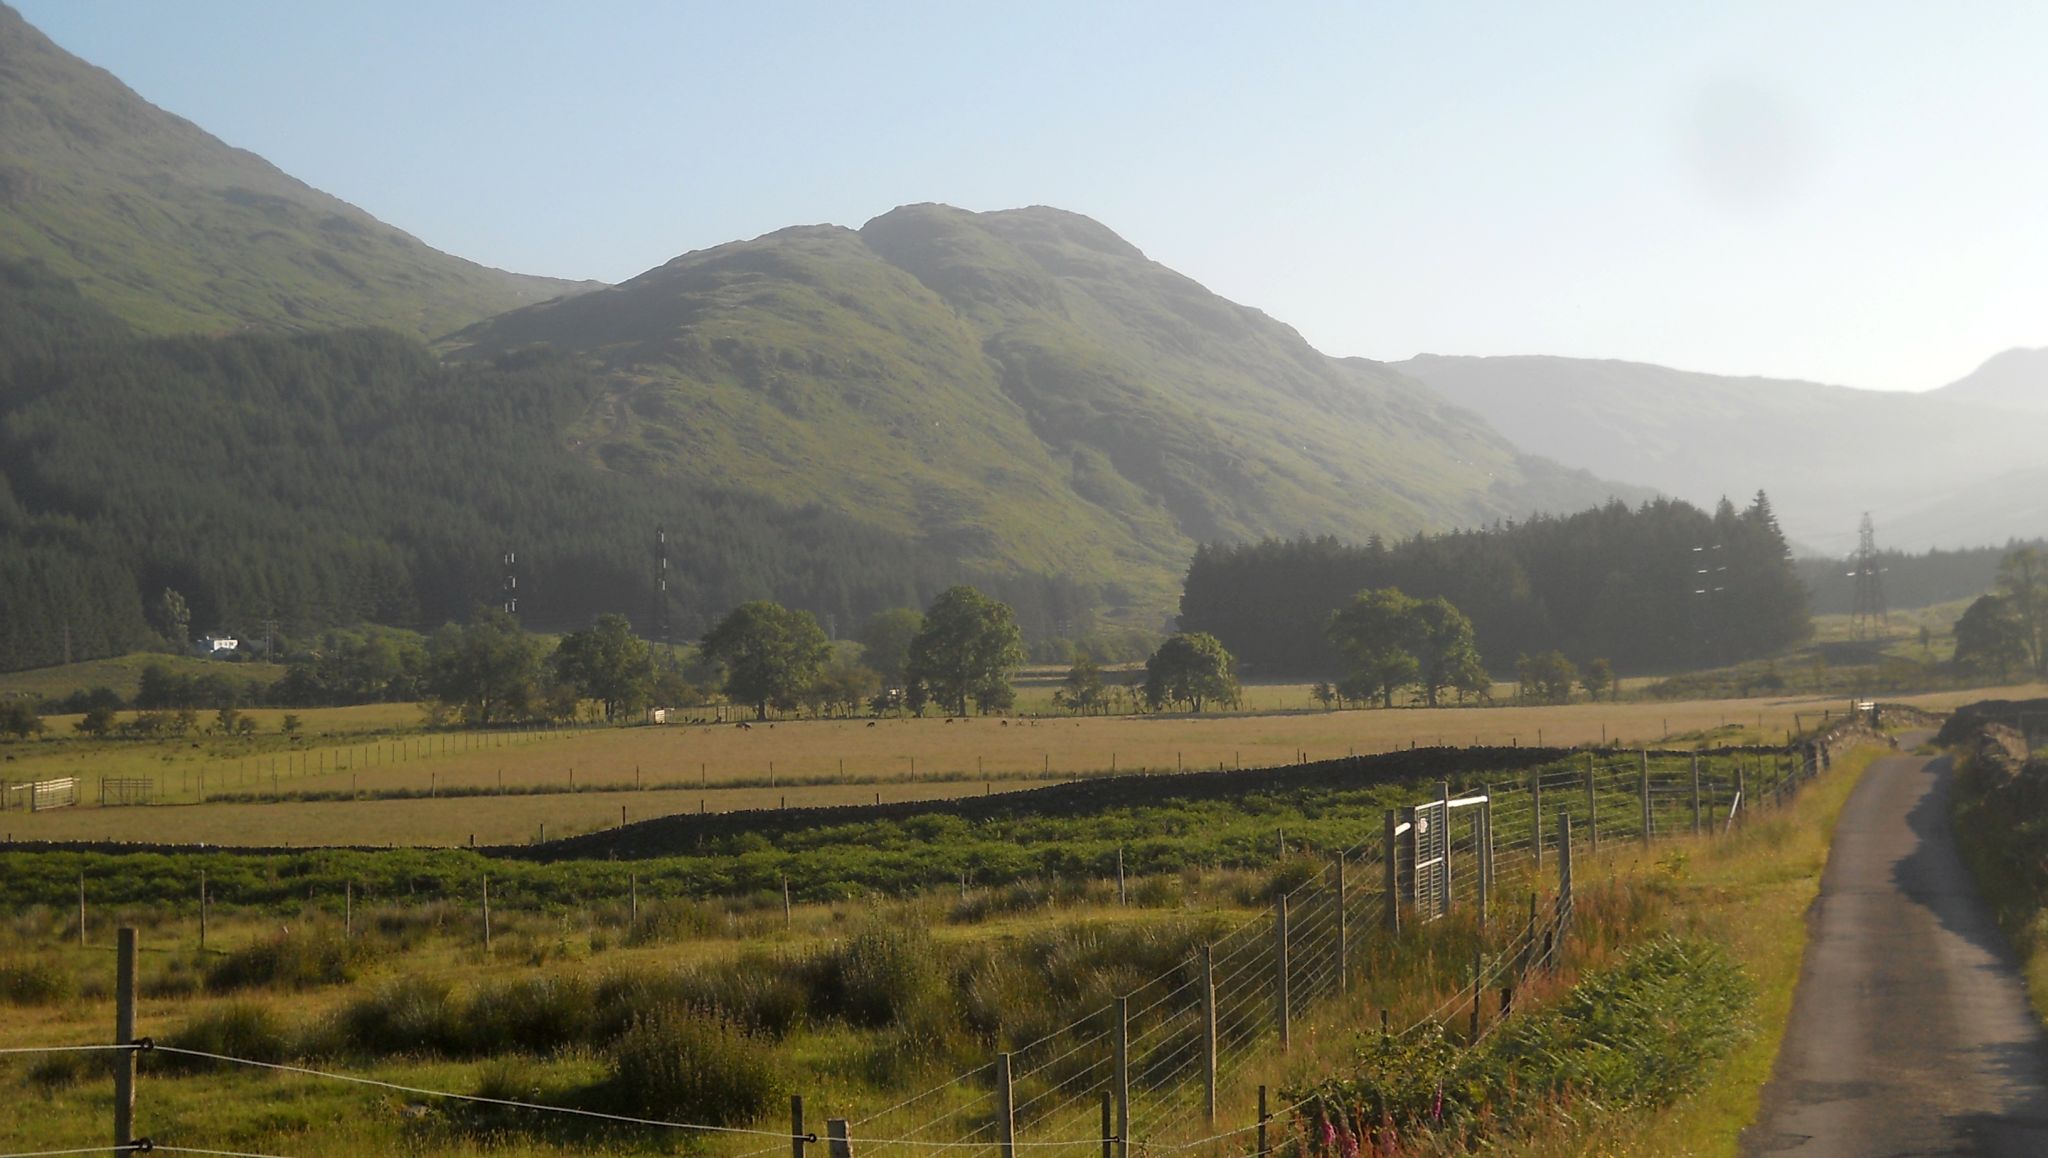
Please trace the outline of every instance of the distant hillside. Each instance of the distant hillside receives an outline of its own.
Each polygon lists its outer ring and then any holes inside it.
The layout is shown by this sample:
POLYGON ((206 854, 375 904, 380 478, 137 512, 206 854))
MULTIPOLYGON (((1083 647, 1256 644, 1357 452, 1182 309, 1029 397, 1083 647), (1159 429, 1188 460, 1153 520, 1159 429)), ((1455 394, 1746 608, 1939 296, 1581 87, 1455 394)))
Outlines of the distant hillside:
POLYGON ((2048 348, 2008 350, 1994 356, 1969 375, 1933 393, 1937 397, 2005 408, 2048 413, 2048 348))
POLYGON ((1944 391, 1921 395, 1861 390, 1801 381, 1726 377, 1629 362, 1546 357, 1424 357, 1390 365, 1480 414, 1524 449, 1597 474, 1632 479, 1700 504, 1766 489, 1789 539, 1832 555, 1852 549, 1861 512, 1872 512, 1882 544, 1917 550, 1980 544, 2048 533, 2048 503, 2032 501, 2009 475, 2038 468, 2042 446, 2048 445, 2048 416, 1988 415, 1985 407, 1950 400, 1944 391))
POLYGON ((1401 535, 1646 494, 1524 456, 1476 417, 1378 363, 1327 358, 1265 314, 1227 301, 1160 265, 1090 218, 1044 207, 978 214, 935 204, 895 209, 860 228, 800 227, 683 256, 614 288, 510 312, 455 335, 462 357, 481 358, 540 344, 584 360, 604 379, 599 398, 569 429, 578 451, 613 471, 654 480, 740 483, 783 502, 817 502, 983 566, 1067 572, 1107 588, 1112 603, 1165 609, 1196 542, 1313 533, 1401 535))
POLYGON ((497 312, 581 288, 575 284, 490 269, 440 252, 146 102, 113 76, 63 51, 6 5, 0 3, 0 258, 37 260, 145 333, 216 332, 251 327, 298 330, 347 325, 380 325, 432 337, 497 312))

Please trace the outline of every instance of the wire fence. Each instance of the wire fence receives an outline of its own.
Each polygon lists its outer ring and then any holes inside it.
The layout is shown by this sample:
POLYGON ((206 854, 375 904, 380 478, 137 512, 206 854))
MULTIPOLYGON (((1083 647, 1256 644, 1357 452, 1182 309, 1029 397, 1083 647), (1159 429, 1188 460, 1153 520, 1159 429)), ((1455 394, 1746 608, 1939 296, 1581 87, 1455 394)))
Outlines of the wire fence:
MULTIPOLYGON (((1270 1125, 1305 1103, 1274 1106, 1270 1096, 1298 1039, 1307 1034, 1361 1027, 1374 968, 1406 937, 1439 951, 1469 953, 1472 965, 1459 983, 1442 988, 1434 1009, 1398 1028, 1402 1034, 1464 1014, 1470 1023, 1463 1040, 1477 1044, 1507 1010, 1486 1019, 1485 993, 1555 963, 1572 914, 1573 859, 1621 845, 1650 846, 1659 838, 1721 833, 1748 813, 1779 805, 1828 767, 1838 736, 1833 731, 1803 746, 1718 753, 1589 751, 1582 766, 1550 767, 1505 781, 1454 788, 1447 781, 1409 806, 1388 810, 1381 829, 1326 857, 1326 864, 1189 957, 1104 1006, 868 1115, 827 1121, 832 1155, 943 1153, 1012 1158, 1020 1151, 1128 1156, 1132 1147, 1151 1152, 1266 1153, 1270 1125)), ((123 1088, 132 1103, 134 1057, 151 1050, 304 1078, 738 1142, 737 1158, 792 1149, 797 1158, 820 1138, 804 1129, 799 1098, 788 1130, 691 1123, 508 1100, 163 1045, 118 1033, 115 1043, 9 1048, 5 1054, 116 1050, 117 1116, 123 1088)), ((0 1155, 142 1152, 233 1154, 141 1138, 102 1147, 0 1155)), ((122 930, 125 986, 116 990, 124 1025, 133 1026, 133 931, 122 930)))

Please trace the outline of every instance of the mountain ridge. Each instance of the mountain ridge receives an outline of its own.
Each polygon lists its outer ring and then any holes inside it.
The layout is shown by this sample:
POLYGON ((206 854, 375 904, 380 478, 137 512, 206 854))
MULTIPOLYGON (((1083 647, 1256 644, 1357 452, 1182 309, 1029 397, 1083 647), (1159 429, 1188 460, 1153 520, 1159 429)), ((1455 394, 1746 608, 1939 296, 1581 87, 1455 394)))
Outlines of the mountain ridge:
POLYGON ((1904 547, 1963 546, 2048 532, 2041 511, 1997 499, 2012 477, 2033 469, 2048 428, 2048 415, 2007 414, 1936 390, 1920 394, 1866 390, 1790 379, 1721 376, 1623 360, 1534 355, 1483 357, 1423 355, 1392 365, 1487 418, 1516 444, 1567 465, 1636 480, 1698 504, 1766 489, 1789 537, 1832 554, 1850 550, 1860 513, 1872 511, 1887 542, 1904 547))
POLYGON ((976 213, 930 202, 891 209, 859 227, 797 226, 679 256, 610 288, 505 313, 449 337, 454 358, 489 358, 539 344, 587 361, 610 385, 574 434, 585 453, 609 468, 679 479, 764 477, 780 499, 810 498, 881 518, 886 527, 955 543, 968 559, 1038 565, 1100 555, 1092 577, 1109 583, 1128 564, 1145 569, 1156 602, 1198 542, 1321 533, 1395 536, 1648 495, 1522 455, 1475 416, 1373 361, 1329 358, 1263 312, 1221 298, 1086 216, 1044 206, 976 213), (834 477, 862 479, 858 505, 834 493, 834 477), (829 445, 791 427, 798 418, 831 431, 829 445), (837 475, 822 468, 850 455, 865 465, 837 475), (991 525, 1008 527, 1008 546, 988 539, 991 525))
POLYGON ((0 258, 39 261, 145 333, 218 332, 247 328, 307 330, 330 326, 383 325, 421 337, 433 337, 495 312, 589 287, 578 283, 495 270, 442 252, 148 102, 110 73, 63 50, 7 4, 0 2, 0 258))

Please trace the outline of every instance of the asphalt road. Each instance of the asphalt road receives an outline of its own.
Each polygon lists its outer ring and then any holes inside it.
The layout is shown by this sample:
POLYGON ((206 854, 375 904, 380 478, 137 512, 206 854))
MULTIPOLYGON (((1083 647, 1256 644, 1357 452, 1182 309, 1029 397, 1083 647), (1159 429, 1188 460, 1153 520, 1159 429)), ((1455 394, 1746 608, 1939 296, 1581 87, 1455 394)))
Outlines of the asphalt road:
POLYGON ((2015 962, 1959 857, 1949 821, 1949 761, 1901 754, 1874 764, 1843 809, 1816 903, 1808 916, 1810 936, 1786 1038, 1755 1125, 1743 1135, 1742 1150, 1748 1155, 1845 1156, 1974 1155, 2048 1156, 2048 1043, 2031 1014, 2015 962))

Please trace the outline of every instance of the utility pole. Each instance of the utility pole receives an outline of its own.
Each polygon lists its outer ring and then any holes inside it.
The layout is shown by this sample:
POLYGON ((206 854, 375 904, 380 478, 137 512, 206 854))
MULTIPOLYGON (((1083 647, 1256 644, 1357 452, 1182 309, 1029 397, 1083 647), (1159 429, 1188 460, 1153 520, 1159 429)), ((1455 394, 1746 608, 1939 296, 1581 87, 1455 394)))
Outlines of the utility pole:
POLYGON ((1865 639, 1867 633, 1876 634, 1888 625, 1888 615, 1881 580, 1882 569, 1878 564, 1878 553, 1875 542, 1873 521, 1869 513, 1864 512, 1859 527, 1859 542, 1855 554, 1850 558, 1851 569, 1847 574, 1855 580, 1855 599, 1852 618, 1852 638, 1865 639))

